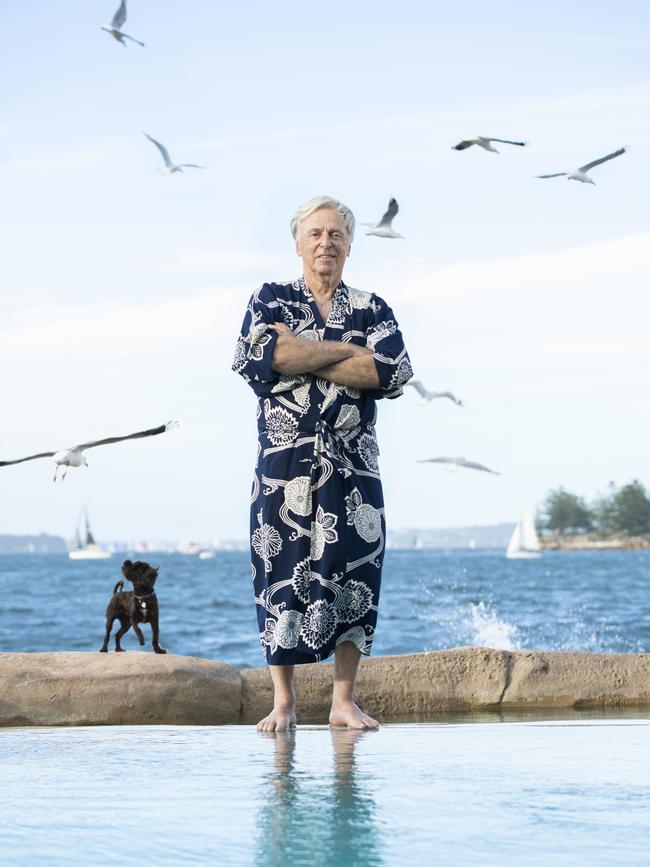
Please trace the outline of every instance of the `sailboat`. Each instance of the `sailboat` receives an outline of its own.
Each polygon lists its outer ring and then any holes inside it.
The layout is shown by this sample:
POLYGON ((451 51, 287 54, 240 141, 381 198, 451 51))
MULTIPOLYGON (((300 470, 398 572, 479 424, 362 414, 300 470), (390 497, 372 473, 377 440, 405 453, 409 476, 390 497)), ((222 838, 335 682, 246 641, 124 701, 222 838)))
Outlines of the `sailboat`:
POLYGON ((515 528, 506 551, 506 557, 512 559, 524 559, 539 558, 541 555, 541 546, 537 534, 532 514, 530 510, 526 510, 523 515, 521 520, 515 528))
POLYGON ((68 552, 69 558, 74 560, 99 559, 106 559, 112 556, 111 552, 101 549, 97 544, 94 538, 90 527, 87 509, 84 509, 84 529, 82 534, 78 525, 75 531, 76 548, 68 552))
POLYGON ((199 551, 198 556, 200 560, 205 560, 214 559, 215 555, 211 549, 206 549, 199 551))

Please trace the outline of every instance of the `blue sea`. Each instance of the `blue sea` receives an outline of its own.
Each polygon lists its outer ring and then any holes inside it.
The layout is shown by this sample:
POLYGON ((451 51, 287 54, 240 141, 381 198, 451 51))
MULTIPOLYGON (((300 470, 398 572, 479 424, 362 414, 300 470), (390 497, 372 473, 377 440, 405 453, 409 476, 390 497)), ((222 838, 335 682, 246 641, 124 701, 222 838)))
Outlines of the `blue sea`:
MULTIPOLYGON (((501 551, 390 551, 386 553, 378 628, 372 655, 399 654, 470 645, 510 649, 531 649, 629 652, 650 651, 650 598, 648 591, 650 552, 547 552, 538 560, 507 560, 501 551)), ((126 554, 102 561, 71 561, 64 555, 0 555, 0 651, 97 651, 102 643, 106 607, 126 554)), ((263 665, 258 639, 249 562, 247 552, 217 552, 212 561, 178 554, 152 554, 147 559, 161 567, 156 588, 161 610, 161 644, 172 653, 221 660, 238 667, 263 665)), ((140 651, 131 631, 123 642, 128 652, 152 652, 149 644, 140 651)))

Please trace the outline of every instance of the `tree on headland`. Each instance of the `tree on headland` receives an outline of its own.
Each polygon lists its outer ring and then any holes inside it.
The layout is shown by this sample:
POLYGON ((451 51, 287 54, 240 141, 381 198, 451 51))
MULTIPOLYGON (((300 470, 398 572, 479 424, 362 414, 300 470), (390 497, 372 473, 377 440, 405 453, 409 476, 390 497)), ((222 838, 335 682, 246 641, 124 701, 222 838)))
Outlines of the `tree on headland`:
POLYGON ((619 488, 611 481, 606 492, 588 506, 584 499, 560 487, 549 491, 538 519, 538 526, 542 529, 550 530, 557 534, 570 535, 594 530, 603 535, 626 534, 630 536, 650 535, 650 498, 643 484, 637 479, 619 488))
POLYGON ((549 492, 544 503, 542 525, 548 529, 560 534, 586 532, 593 528, 593 517, 583 498, 571 493, 560 487, 549 492))
POLYGON ((617 490, 612 497, 610 521, 615 532, 627 532, 631 537, 650 533, 650 500, 642 483, 637 480, 633 481, 617 490))

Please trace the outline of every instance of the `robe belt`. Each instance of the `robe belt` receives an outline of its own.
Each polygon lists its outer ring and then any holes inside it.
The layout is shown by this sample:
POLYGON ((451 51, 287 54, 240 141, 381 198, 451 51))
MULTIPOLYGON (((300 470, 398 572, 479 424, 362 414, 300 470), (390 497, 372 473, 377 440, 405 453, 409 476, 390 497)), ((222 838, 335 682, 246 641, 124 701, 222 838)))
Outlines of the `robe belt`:
POLYGON ((358 426, 344 430, 335 428, 322 419, 315 423, 313 431, 306 431, 300 430, 299 434, 315 435, 312 469, 320 464, 321 455, 327 455, 335 467, 344 477, 348 477, 353 469, 345 454, 348 450, 349 441, 357 437, 363 430, 373 427, 369 424, 358 426))
MULTIPOLYGON (((329 442, 335 443, 337 447, 347 450, 349 441, 355 438, 366 428, 372 427, 371 425, 357 426, 353 428, 345 429, 338 429, 332 426, 323 420, 319 420, 315 425, 313 430, 299 430, 298 434, 315 435, 316 439, 316 445, 321 446, 329 442)), ((322 447, 317 450, 321 451, 322 447)))
POLYGON ((374 429, 375 425, 370 422, 350 428, 336 428, 327 422, 321 419, 315 423, 314 427, 310 429, 300 428, 297 432, 298 435, 302 434, 308 436, 325 432, 331 436, 344 442, 355 437, 364 430, 374 429))
MULTIPOLYGON (((295 432, 295 439, 298 440, 302 437, 314 437, 314 449, 312 461, 312 470, 321 463, 321 455, 327 455, 340 473, 347 477, 355 469, 345 454, 348 450, 350 441, 356 438, 361 432, 374 430, 374 424, 368 423, 345 429, 338 429, 321 419, 315 423, 313 429, 307 429, 301 428, 295 432)), ((259 433, 267 433, 265 429, 261 429, 259 433)))

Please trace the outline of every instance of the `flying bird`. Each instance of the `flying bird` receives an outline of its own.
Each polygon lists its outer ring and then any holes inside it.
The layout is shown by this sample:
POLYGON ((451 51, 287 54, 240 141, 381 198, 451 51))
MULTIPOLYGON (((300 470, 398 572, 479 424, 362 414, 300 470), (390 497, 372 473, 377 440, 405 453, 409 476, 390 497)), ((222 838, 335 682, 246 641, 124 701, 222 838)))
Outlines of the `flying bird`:
POLYGON ((163 158, 165 165, 161 170, 163 174, 169 175, 175 172, 182 172, 184 167, 190 167, 200 169, 206 168, 203 166, 192 164, 174 164, 171 159, 167 150, 162 144, 146 133, 143 133, 159 150, 163 158))
POLYGON ((123 436, 106 438, 77 445, 70 448, 57 451, 51 451, 35 454, 18 459, 7 461, 0 461, 0 467, 16 464, 44 457, 53 457, 56 467, 53 481, 56 482, 59 469, 65 467, 60 481, 65 479, 69 467, 89 466, 83 452, 88 449, 103 445, 110 444, 127 440, 155 436, 177 427, 179 423, 173 419, 165 424, 155 428, 123 436))
POLYGON ((527 142, 506 140, 492 137, 477 136, 473 138, 463 140, 451 147, 455 150, 461 151, 476 145, 487 151, 495 153, 500 153, 497 149, 492 146, 492 142, 498 142, 522 147, 526 146, 527 142))
POLYGON ((463 457, 435 457, 435 458, 419 460, 419 463, 431 462, 432 463, 440 463, 449 465, 449 469, 453 471, 460 467, 464 467, 481 471, 484 471, 493 474, 499 475, 501 474, 479 463, 470 461, 463 457))
POLYGON ((145 48, 144 43, 121 31, 121 28, 127 20, 127 11, 126 0, 122 1, 109 26, 102 26, 101 29, 107 32, 117 41, 126 47, 125 39, 132 41, 145 48))
POLYGON ((419 380, 413 380, 407 383, 408 386, 412 386, 422 398, 421 405, 428 403, 434 399, 441 398, 447 398, 460 407, 464 406, 463 402, 452 393, 448 391, 428 391, 419 380))
POLYGON ((617 150, 601 158, 597 159, 569 172, 562 172, 535 176, 538 178, 544 179, 562 176, 566 176, 570 181, 571 179, 585 183, 596 184, 587 174, 589 170, 599 165, 624 154, 629 149, 623 146, 617 150))
POLYGON ((361 225, 370 226, 370 231, 366 232, 366 235, 373 235, 385 238, 404 238, 392 228, 392 221, 398 213, 399 207, 395 198, 391 198, 389 202, 388 208, 378 223, 361 223, 361 225))

